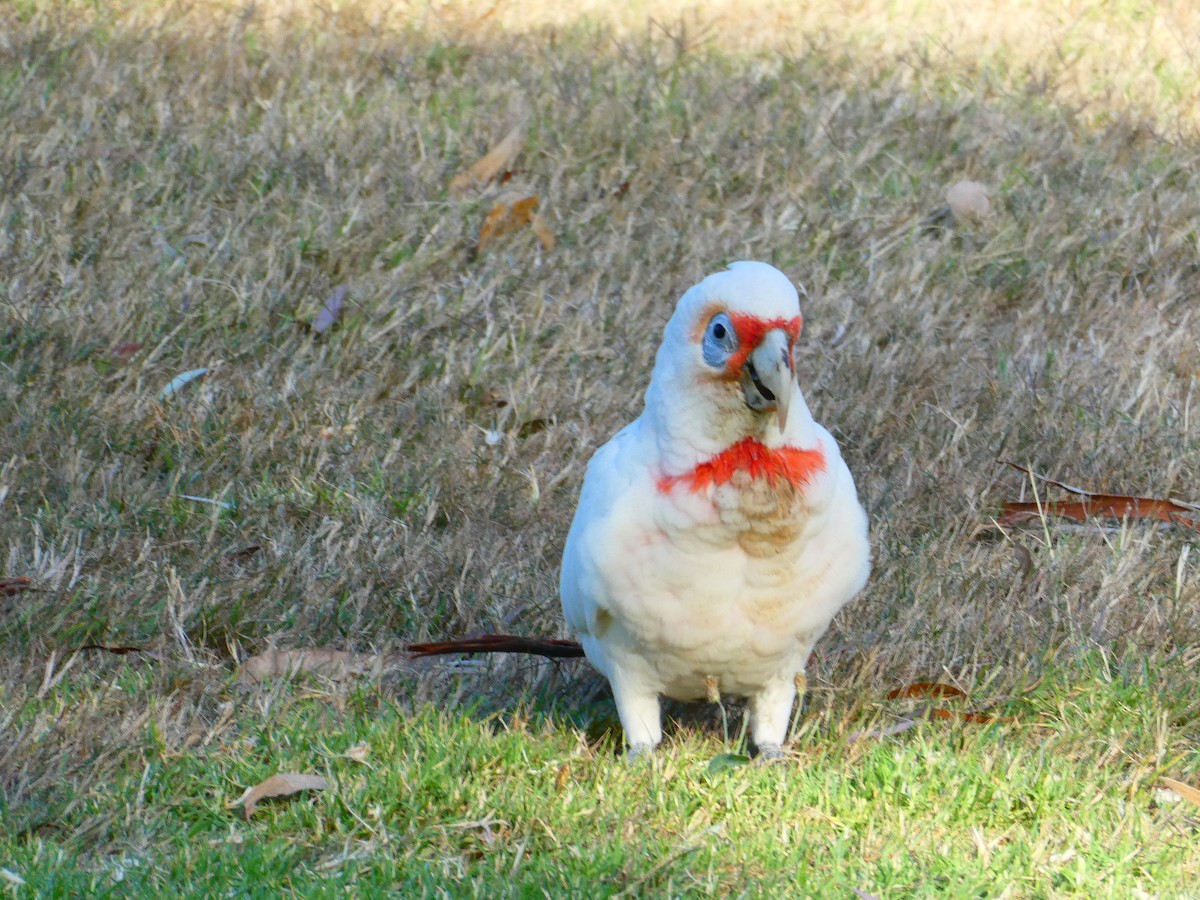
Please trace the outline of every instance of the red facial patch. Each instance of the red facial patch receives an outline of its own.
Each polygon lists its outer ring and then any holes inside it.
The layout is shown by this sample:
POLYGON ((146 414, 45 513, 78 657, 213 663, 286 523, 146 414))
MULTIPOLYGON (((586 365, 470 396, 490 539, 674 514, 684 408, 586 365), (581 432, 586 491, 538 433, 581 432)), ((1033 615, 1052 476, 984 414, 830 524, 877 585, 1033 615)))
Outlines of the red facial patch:
POLYGON ((815 474, 825 471, 826 461, 821 449, 768 448, 754 438, 745 438, 689 472, 678 476, 665 476, 659 479, 657 487, 661 493, 667 493, 678 484, 684 484, 691 492, 698 492, 708 486, 728 483, 736 472, 745 471, 754 479, 765 478, 773 485, 782 479, 797 487, 807 483, 815 474))
POLYGON ((738 338, 738 348, 727 362, 726 371, 730 373, 739 373, 750 353, 759 345, 766 334, 775 329, 783 329, 789 336, 789 343, 793 344, 799 336, 802 325, 802 318, 797 316, 789 320, 781 318, 763 319, 743 313, 728 313, 730 319, 738 338))

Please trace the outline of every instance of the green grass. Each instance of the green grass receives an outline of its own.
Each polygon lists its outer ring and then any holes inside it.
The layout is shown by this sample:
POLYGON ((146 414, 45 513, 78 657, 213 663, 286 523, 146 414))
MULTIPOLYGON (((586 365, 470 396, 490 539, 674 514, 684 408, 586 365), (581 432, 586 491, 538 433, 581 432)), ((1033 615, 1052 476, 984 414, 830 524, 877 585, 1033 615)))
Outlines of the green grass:
POLYGON ((218 681, 204 685, 217 699, 191 721, 182 721, 154 678, 132 665, 56 688, 16 713, 15 729, 37 728, 82 701, 101 716, 111 701, 95 700, 102 677, 114 691, 147 698, 143 711, 126 724, 120 763, 101 762, 76 790, 60 782, 37 811, 3 810, 11 834, 7 863, 35 893, 159 892, 168 889, 209 895, 269 886, 308 895, 360 890, 524 896, 546 892, 610 896, 632 887, 653 893, 848 896, 857 888, 882 896, 1135 896, 1181 896, 1195 890, 1196 809, 1154 800, 1155 775, 1200 764, 1196 744, 1177 733, 1180 715, 1194 729, 1198 711, 1186 678, 1195 660, 1155 666, 1094 656, 998 702, 993 724, 930 721, 895 737, 849 741, 852 726, 895 720, 905 702, 856 703, 850 690, 817 691, 794 757, 784 763, 716 770, 711 761, 728 748, 711 730, 682 725, 655 758, 631 764, 618 757, 613 737, 570 724, 581 710, 520 707, 480 718, 405 703, 369 685, 337 690, 274 687, 236 698, 218 681), (329 789, 263 805, 249 822, 225 808, 242 790, 281 770, 326 775, 329 789))
POLYGON ((75 893, 341 893, 357 884, 421 895, 663 894, 947 896, 1197 896, 1198 810, 1155 789, 1161 776, 1200 784, 1196 646, 1200 635, 1200 560, 1194 531, 1126 523, 992 528, 999 506, 1032 490, 998 455, 1091 489, 1200 500, 1200 396, 1197 12, 1187 3, 950 4, 876 0, 770 6, 752 17, 721 1, 696 12, 669 0, 566 11, 562 4, 398 6, 370 0, 324 5, 25 0, 0 9, 0 579, 0 620, 0 887, 18 897, 75 893), (508 659, 458 665, 406 661, 404 642, 483 631, 558 636, 557 562, 589 454, 638 411, 663 322, 684 288, 733 258, 771 260, 807 289, 798 367, 809 404, 839 440, 869 512, 876 562, 870 585, 817 648, 810 701, 786 765, 710 770, 712 760, 741 750, 736 707, 726 736, 714 709, 681 707, 667 746, 649 763, 622 763, 607 686, 584 665, 508 659), (235 688, 238 662, 270 648, 318 646, 381 654, 386 673, 334 684, 312 678, 235 688), (1002 721, 934 720, 888 738, 848 741, 905 713, 887 692, 920 679, 952 680, 1002 721), (550 253, 526 230, 477 252, 480 226, 503 190, 535 195, 558 244, 550 253), (285 770, 326 773, 330 789, 266 805, 247 823, 225 805, 263 777, 285 770), (454 193, 449 182, 521 120, 528 136, 508 184, 454 193), (947 187, 966 177, 989 186, 994 214, 970 226, 939 217, 947 187), (341 322, 319 337, 305 327, 338 285, 349 289, 341 322), (164 385, 198 366, 211 371, 164 400, 164 385), (119 657, 85 644, 141 648, 119 657))

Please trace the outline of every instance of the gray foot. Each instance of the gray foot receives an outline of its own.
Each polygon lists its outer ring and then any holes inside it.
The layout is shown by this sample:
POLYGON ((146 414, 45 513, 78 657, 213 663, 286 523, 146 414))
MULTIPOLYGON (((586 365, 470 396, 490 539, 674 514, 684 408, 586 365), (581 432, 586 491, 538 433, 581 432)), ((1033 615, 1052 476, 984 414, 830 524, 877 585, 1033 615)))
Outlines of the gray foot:
POLYGON ((787 755, 780 744, 765 744, 757 747, 758 753, 755 761, 759 764, 766 764, 778 762, 786 759, 787 755))

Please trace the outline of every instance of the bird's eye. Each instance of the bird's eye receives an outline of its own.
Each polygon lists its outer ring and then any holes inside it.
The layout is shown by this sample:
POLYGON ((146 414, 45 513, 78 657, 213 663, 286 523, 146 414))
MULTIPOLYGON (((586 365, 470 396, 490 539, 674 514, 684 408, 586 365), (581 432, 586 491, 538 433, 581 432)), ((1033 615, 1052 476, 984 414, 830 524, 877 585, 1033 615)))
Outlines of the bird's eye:
POLYGON ((705 362, 716 368, 723 368, 729 358, 737 348, 738 344, 737 335, 727 314, 718 312, 709 322, 704 334, 702 350, 705 362))

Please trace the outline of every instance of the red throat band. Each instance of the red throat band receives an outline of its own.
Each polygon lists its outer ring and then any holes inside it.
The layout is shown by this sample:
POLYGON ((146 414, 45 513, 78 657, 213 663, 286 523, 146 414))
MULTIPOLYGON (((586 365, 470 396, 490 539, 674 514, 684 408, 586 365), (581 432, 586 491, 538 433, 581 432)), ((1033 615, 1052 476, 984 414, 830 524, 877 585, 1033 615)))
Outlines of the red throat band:
POLYGON ((825 471, 826 461, 821 449, 768 448, 756 440, 747 437, 681 476, 662 476, 658 482, 659 492, 667 493, 678 484, 686 485, 690 491, 697 492, 707 487, 728 483, 736 472, 744 471, 754 479, 764 478, 774 484, 783 479, 796 487, 804 485, 817 473, 825 471))

